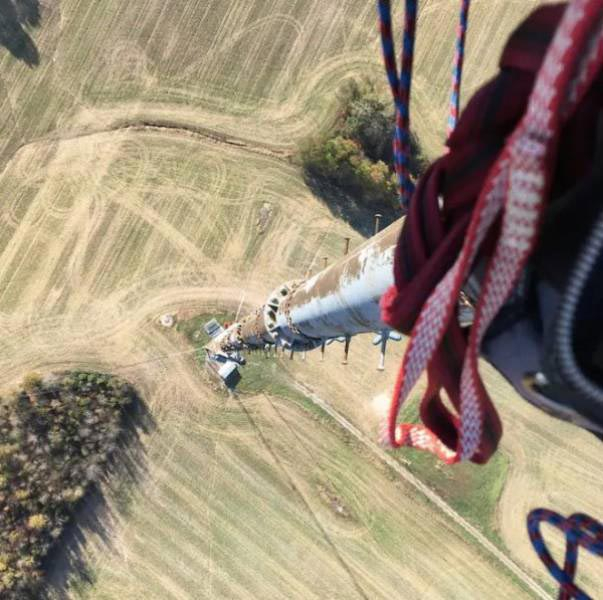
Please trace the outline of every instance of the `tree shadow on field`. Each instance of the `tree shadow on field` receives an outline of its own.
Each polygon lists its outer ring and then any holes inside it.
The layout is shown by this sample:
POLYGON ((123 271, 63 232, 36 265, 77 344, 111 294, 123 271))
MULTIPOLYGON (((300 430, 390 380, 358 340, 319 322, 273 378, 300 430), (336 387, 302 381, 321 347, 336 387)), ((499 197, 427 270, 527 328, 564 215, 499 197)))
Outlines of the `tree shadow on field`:
POLYGON ((343 220, 364 237, 369 237, 374 234, 375 214, 379 212, 382 216, 380 222, 380 229, 384 228, 402 216, 401 210, 397 210, 388 203, 381 203, 373 202, 366 204, 345 193, 338 187, 312 175, 304 170, 304 179, 306 184, 315 196, 322 200, 336 218, 343 220))
POLYGON ((39 65, 39 53, 35 44, 25 28, 39 27, 41 21, 40 4, 39 0, 0 0, 0 45, 4 46, 16 58, 26 63, 30 68, 39 65))
POLYGON ((117 446, 98 484, 94 484, 80 502, 55 547, 44 560, 42 567, 45 574, 44 587, 36 597, 55 600, 71 597, 72 593, 93 584, 96 576, 86 556, 86 538, 92 536, 102 545, 105 553, 116 552, 111 534, 111 524, 125 517, 130 513, 133 494, 148 472, 146 450, 142 437, 156 430, 156 423, 143 400, 135 395, 131 404, 124 412, 120 437, 117 446))

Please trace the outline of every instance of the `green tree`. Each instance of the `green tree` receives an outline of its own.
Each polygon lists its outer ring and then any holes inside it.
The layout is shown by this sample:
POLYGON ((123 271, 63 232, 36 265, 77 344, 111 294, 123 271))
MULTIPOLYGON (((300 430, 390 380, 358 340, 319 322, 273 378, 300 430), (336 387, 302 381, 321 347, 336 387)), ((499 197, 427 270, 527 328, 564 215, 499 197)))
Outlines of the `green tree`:
MULTIPOLYGON (((393 169, 392 142, 394 130, 394 115, 378 94, 374 85, 370 80, 346 80, 339 93, 339 108, 335 124, 327 134, 307 140, 300 148, 302 163, 307 173, 313 177, 321 179, 344 191, 362 203, 368 205, 375 203, 398 207, 397 184, 393 169)), ((411 132, 411 173, 417 178, 426 166, 415 136, 411 132)))
POLYGON ((39 568, 42 560, 55 540, 59 538, 72 508, 85 494, 88 485, 97 480, 112 451, 116 449, 120 431, 121 409, 133 399, 134 393, 131 387, 119 379, 92 373, 67 374, 52 384, 45 383, 39 375, 31 373, 25 377, 23 384, 27 389, 15 392, 6 400, 0 399, 0 512, 2 523, 0 533, 0 598, 10 600, 34 597, 42 574, 39 568))
POLYGON ((377 97, 361 97, 351 103, 341 131, 341 135, 354 140, 358 142, 366 156, 373 161, 390 161, 392 156, 393 116, 387 113, 385 105, 377 97))

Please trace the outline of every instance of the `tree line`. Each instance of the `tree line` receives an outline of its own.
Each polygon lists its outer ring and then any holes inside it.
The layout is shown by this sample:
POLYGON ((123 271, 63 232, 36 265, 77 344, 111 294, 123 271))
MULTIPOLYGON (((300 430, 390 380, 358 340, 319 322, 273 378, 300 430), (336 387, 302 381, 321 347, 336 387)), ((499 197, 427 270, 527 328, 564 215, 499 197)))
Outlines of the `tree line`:
POLYGON ((62 373, 46 381, 36 374, 26 375, 21 388, 0 401, 0 599, 13 600, 38 596, 43 576, 41 565, 44 558, 60 537, 76 506, 91 485, 98 480, 109 458, 117 447, 123 423, 123 409, 132 403, 136 396, 135 390, 123 380, 107 374, 88 372, 62 373))
MULTIPOLYGON (((339 93, 337 114, 334 123, 327 132, 305 140, 300 149, 301 160, 304 168, 308 174, 334 185, 366 204, 385 204, 398 207, 397 184, 393 168, 393 156, 392 143, 394 131, 394 115, 381 100, 371 80, 348 80, 339 93)), ((411 138, 412 152, 411 171, 416 177, 424 168, 425 162, 414 134, 411 138)))

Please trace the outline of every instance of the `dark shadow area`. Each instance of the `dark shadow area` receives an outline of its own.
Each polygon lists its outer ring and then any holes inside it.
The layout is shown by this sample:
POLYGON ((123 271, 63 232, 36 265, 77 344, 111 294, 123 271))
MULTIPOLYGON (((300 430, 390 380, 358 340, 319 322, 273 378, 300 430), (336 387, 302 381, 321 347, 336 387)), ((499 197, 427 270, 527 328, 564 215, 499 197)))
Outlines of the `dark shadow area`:
POLYGON ((40 4, 39 0, 0 0, 0 45, 4 46, 14 57, 26 63, 30 68, 39 65, 39 51, 25 28, 39 27, 41 21, 40 4))
MULTIPOLYGON (((423 152, 418 139, 415 133, 411 130, 410 135, 410 157, 409 170, 412 177, 417 181, 427 169, 430 163, 423 153, 423 152)), ((389 142, 386 146, 386 150, 380 158, 382 160, 393 168, 394 159, 393 154, 393 145, 389 142)), ((395 135, 395 128, 392 126, 391 130, 388 137, 388 140, 393 140, 395 135)))
POLYGON ((377 212, 382 215, 380 222, 380 229, 384 228, 402 216, 401 210, 397 210, 389 203, 372 202, 368 204, 363 202, 344 192, 338 187, 310 174, 304 169, 304 178, 306 185, 311 189, 312 193, 323 201, 335 217, 343 220, 363 236, 368 238, 374 234, 374 216, 377 212))
MULTIPOLYGON (((357 138, 343 138, 340 131, 335 137, 323 137, 309 138, 300 144, 298 158, 306 184, 316 196, 323 200, 334 216, 345 221, 366 238, 374 235, 374 214, 381 213, 380 230, 389 225, 404 214, 398 204, 397 183, 394 190, 388 182, 393 176, 393 158, 391 141, 394 135, 392 119, 378 112, 374 112, 369 116, 380 117, 386 122, 385 142, 378 147, 375 142, 363 143, 357 138), (374 175, 371 169, 377 169, 374 175)), ((409 169, 412 179, 416 182, 428 168, 428 162, 423 154, 417 137, 411 132, 410 141, 410 160, 409 169)), ((364 131, 355 131, 355 135, 364 131)))
POLYGON ((131 509, 132 497, 137 487, 146 476, 148 471, 146 451, 141 435, 152 433, 156 428, 156 423, 143 400, 135 395, 130 406, 124 412, 120 437, 99 484, 92 485, 78 505, 55 547, 44 560, 42 566, 45 573, 45 589, 38 593, 37 598, 67 598, 71 587, 74 591, 94 582, 94 573, 87 561, 85 554, 86 536, 91 533, 97 536, 108 552, 113 552, 110 525, 118 517, 125 517, 131 509))

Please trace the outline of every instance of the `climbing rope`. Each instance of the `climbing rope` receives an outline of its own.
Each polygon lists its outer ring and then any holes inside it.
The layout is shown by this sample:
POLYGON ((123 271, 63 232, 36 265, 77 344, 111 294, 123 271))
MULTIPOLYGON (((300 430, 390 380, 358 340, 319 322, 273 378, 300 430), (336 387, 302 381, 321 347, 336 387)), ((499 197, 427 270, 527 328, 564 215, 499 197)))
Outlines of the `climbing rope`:
POLYGON ((603 556, 603 525, 587 515, 577 513, 565 518, 555 512, 544 509, 536 509, 528 515, 527 522, 529 537, 537 554, 550 573, 560 585, 559 600, 569 600, 573 598, 580 600, 592 600, 574 581, 576 572, 579 546, 594 555, 603 556), (566 546, 564 564, 563 569, 555 562, 547 548, 540 530, 541 523, 547 523, 562 531, 566 538, 566 546))
MULTIPOLYGON (((417 0, 405 0, 405 15, 400 74, 398 74, 392 30, 390 0, 378 0, 382 48, 386 72, 394 100, 396 116, 393 152, 394 158, 394 168, 397 178, 401 207, 406 211, 414 191, 414 186, 410 172, 411 150, 410 117, 410 99, 417 13, 417 0)), ((460 21, 457 30, 456 48, 452 80, 452 89, 450 103, 450 111, 447 128, 449 136, 455 127, 459 110, 460 89, 470 0, 462 0, 461 5, 460 21)))
POLYGON ((455 49, 455 55, 452 79, 452 89, 450 101, 450 109, 447 130, 447 140, 454 130, 458 119, 460 98, 460 92, 465 49, 465 42, 467 30, 470 4, 470 0, 462 0, 461 5, 459 24, 457 30, 457 35, 455 49))
MULTIPOLYGON (((513 33, 501 57, 499 75, 477 92, 468 104, 448 142, 449 152, 433 163, 417 185, 395 253, 394 284, 381 299, 383 321, 391 326, 411 335, 394 390, 387 426, 388 442, 394 447, 406 446, 431 451, 448 464, 461 461, 486 462, 496 449, 502 432, 501 423, 478 372, 479 349, 487 329, 517 283, 536 244, 539 227, 554 181, 557 194, 583 177, 592 163, 595 133, 603 99, 600 77, 603 65, 603 3, 599 0, 574 0, 567 5, 559 4, 540 7, 513 33), (473 324, 468 334, 461 329, 455 314, 461 289, 477 262, 484 273, 473 324), (427 388, 420 406, 421 424, 397 423, 399 411, 423 372, 427 370, 427 388), (451 411, 440 397, 443 388, 455 409, 451 411)), ((529 532, 535 548, 562 588, 560 598, 589 598, 574 583, 578 546, 596 554, 603 554, 603 527, 585 514, 565 519, 541 508, 530 515, 529 532), (540 536, 539 524, 546 520, 567 533, 566 563, 563 570, 553 562, 540 536)))
POLYGON ((401 206, 406 210, 414 190, 414 185, 410 176, 410 160, 411 156, 410 137, 410 94, 411 88, 417 6, 417 0, 406 0, 405 9, 405 17, 400 75, 398 76, 391 22, 391 5, 390 0, 379 0, 378 5, 380 19, 381 37, 386 72, 394 100, 396 116, 395 123, 395 135, 393 147, 394 167, 398 182, 398 188, 401 206))

